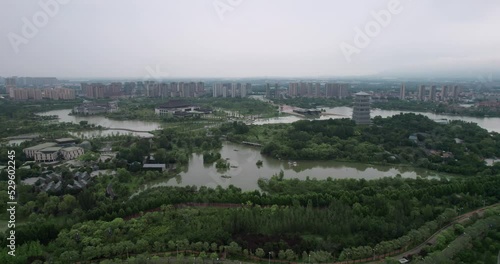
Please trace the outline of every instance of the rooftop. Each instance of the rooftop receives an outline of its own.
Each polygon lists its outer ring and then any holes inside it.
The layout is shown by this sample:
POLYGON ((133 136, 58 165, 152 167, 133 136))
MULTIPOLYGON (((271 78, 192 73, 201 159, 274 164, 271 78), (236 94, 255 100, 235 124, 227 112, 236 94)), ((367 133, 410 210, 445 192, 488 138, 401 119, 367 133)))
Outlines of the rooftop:
POLYGON ((144 163, 143 168, 160 168, 165 169, 166 167, 166 165, 164 164, 145 164, 144 163))
POLYGON ((56 145, 58 144, 51 142, 47 142, 49 143, 44 143, 30 147, 29 147, 24 150, 39 150, 55 146, 56 145))
POLYGON ((58 138, 60 139, 56 139, 54 140, 58 143, 71 142, 76 141, 75 139, 71 138, 58 138))
POLYGON ((359 92, 354 95, 356 95, 365 96, 372 95, 364 92, 359 92))
POLYGON ((62 148, 60 147, 48 147, 46 148, 41 149, 38 151, 46 153, 56 152, 60 150, 62 148))
POLYGON ((66 147, 61 150, 62 151, 76 151, 82 149, 81 147, 66 147))

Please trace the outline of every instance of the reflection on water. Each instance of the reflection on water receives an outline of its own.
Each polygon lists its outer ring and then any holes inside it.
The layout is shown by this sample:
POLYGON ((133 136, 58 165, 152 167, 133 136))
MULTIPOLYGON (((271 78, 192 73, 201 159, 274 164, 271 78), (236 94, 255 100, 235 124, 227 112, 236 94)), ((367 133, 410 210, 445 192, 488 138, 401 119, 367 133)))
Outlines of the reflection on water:
POLYGON ((365 179, 374 179, 395 176, 399 173, 402 177, 415 178, 418 176, 425 177, 432 177, 447 176, 444 174, 439 174, 435 172, 407 167, 395 166, 384 166, 335 161, 298 161, 295 167, 292 162, 279 160, 267 157, 260 154, 260 149, 244 145, 241 145, 229 142, 224 142, 220 152, 223 158, 227 158, 232 167, 225 172, 218 172, 214 165, 203 164, 202 154, 193 154, 189 162, 187 171, 181 172, 179 179, 155 182, 147 185, 143 189, 156 186, 183 186, 192 185, 212 187, 219 185, 226 187, 231 184, 244 190, 254 190, 259 189, 256 181, 260 178, 268 178, 277 173, 283 170, 286 178, 294 178, 305 179, 309 176, 310 178, 325 179, 329 177, 336 179, 346 178, 365 179), (256 165, 257 160, 262 160, 263 164, 259 169, 256 165), (223 175, 231 177, 223 179, 223 175))

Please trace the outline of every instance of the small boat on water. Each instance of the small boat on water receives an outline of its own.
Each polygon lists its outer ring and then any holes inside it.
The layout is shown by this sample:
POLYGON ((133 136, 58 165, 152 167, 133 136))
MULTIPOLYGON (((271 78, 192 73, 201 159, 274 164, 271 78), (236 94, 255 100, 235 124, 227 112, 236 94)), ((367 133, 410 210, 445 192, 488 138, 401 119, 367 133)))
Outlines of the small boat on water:
POLYGON ((238 149, 234 149, 234 151, 240 151, 238 149))
POLYGON ((226 175, 222 175, 221 178, 230 178, 233 176, 226 175))
POLYGON ((229 167, 234 168, 238 168, 238 166, 232 165, 229 167))

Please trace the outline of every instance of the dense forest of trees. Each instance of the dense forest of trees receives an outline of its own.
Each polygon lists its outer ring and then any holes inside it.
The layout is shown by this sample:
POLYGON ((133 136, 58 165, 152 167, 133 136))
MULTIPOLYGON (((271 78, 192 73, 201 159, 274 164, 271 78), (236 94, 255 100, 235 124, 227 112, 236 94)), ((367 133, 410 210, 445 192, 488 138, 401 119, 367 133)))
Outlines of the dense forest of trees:
MULTIPOLYGON (((275 257, 279 258, 280 251, 294 252, 296 259, 303 252, 327 252, 318 254, 318 258, 334 259, 363 258, 372 248, 382 253, 420 242, 460 212, 500 201, 500 178, 492 176, 446 180, 387 178, 376 180, 308 180, 304 181, 286 180, 278 175, 267 181, 260 181, 261 186, 268 193, 244 192, 235 187, 210 189, 205 187, 157 187, 129 198, 121 197, 113 200, 105 194, 105 186, 112 181, 112 177, 101 177, 102 181, 74 197, 68 195, 60 197, 40 193, 35 197, 25 197, 19 210, 21 215, 29 215, 29 221, 15 228, 19 245, 39 242, 44 256, 49 255, 64 257, 63 252, 71 252, 80 259, 90 259, 123 255, 126 247, 132 252, 162 252, 172 243, 183 244, 183 249, 192 249, 192 243, 226 245, 237 244, 235 254, 244 254, 244 248, 249 253, 256 254, 258 249, 275 252, 275 257), (242 204, 237 208, 178 208, 170 206, 188 202, 242 204), (122 218, 155 208, 162 208, 159 212, 146 214, 138 219, 125 221, 122 218)), ((122 171, 118 179, 126 182, 127 173, 122 171)))

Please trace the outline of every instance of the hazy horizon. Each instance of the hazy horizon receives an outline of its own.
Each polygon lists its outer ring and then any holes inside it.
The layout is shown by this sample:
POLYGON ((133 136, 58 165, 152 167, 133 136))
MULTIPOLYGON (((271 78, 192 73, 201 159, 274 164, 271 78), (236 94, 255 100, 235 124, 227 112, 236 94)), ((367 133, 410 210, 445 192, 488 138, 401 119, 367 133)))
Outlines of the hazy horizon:
POLYGON ((500 23, 500 2, 492 0, 478 2, 386 0, 366 1, 294 0, 243 0, 151 1, 145 2, 112 0, 112 1, 43 0, 26 2, 4 1, 0 3, 1 64, 0 76, 52 76, 61 79, 74 79, 211 78, 385 78, 476 78, 480 76, 500 76, 500 35, 497 28, 500 23), (368 45, 355 45, 356 27, 366 34, 366 26, 374 22, 379 23, 380 30, 368 37, 368 45), (398 11, 391 13, 386 25, 376 19, 374 14, 390 11, 390 4, 398 11), (358 50, 348 56, 342 50, 342 44, 358 50), (26 30, 27 22, 33 30, 26 30), (47 10, 42 3, 49 3, 47 10))

